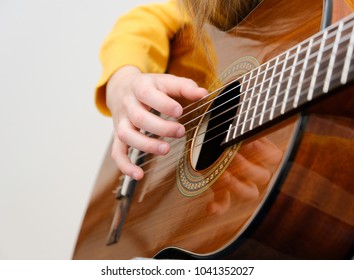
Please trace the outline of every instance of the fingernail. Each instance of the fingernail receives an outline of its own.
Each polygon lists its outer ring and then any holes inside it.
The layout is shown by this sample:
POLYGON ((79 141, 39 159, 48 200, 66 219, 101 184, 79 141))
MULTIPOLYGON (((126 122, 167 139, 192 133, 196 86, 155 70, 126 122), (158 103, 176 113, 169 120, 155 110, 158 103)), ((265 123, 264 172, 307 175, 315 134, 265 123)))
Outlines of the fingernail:
POLYGON ((160 154, 164 154, 166 153, 168 149, 168 145, 166 144, 160 144, 158 147, 158 151, 160 154))
POLYGON ((137 181, 142 179, 144 177, 144 173, 143 173, 136 171, 132 173, 132 177, 136 180, 137 180, 137 181))
POLYGON ((178 129, 176 133, 176 137, 178 137, 176 138, 183 137, 185 133, 185 130, 183 126, 182 126, 179 128, 178 129))
POLYGON ((176 106, 174 110, 174 116, 177 117, 181 116, 183 112, 183 110, 180 106, 176 106))
POLYGON ((139 178, 139 174, 138 173, 134 173, 132 174, 133 178, 133 179, 138 180, 139 178))

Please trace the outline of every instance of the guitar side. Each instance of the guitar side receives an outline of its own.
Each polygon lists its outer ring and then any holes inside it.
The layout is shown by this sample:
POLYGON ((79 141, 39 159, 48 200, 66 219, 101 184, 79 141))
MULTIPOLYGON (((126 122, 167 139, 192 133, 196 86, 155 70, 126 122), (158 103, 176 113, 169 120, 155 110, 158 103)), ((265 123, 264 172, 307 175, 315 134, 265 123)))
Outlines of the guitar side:
MULTIPOLYGON (((340 259, 352 257, 354 246, 354 190, 351 182, 353 178, 351 171, 354 164, 354 117, 352 110, 354 103, 352 96, 353 85, 349 84, 331 97, 305 110, 302 115, 295 116, 255 136, 229 148, 211 165, 200 170, 196 169, 189 149, 193 150, 195 131, 187 135, 185 139, 174 148, 176 155, 185 150, 185 156, 178 160, 178 164, 168 164, 168 159, 151 157, 152 163, 146 166, 147 170, 153 170, 138 184, 120 241, 113 246, 104 246, 116 206, 116 202, 112 193, 120 183, 119 175, 108 151, 98 178, 82 227, 74 254, 74 259, 127 259, 138 257, 182 258, 283 259, 340 259)), ((239 76, 239 72, 228 71, 231 60, 244 62, 239 58, 252 57, 261 64, 319 31, 322 12, 322 1, 278 1, 268 0, 263 2, 244 22, 230 33, 218 38, 215 48, 217 52, 227 53, 227 58, 218 57, 218 74, 228 73, 224 79, 229 80, 239 76), (222 50, 226 45, 230 51, 222 50)))

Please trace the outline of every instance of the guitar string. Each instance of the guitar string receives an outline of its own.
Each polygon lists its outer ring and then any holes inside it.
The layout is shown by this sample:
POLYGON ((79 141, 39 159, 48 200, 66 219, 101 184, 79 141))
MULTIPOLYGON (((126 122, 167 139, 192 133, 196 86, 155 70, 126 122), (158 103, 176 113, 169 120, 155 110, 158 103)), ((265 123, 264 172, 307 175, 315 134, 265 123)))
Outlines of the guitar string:
MULTIPOLYGON (((296 48, 300 45, 305 45, 306 43, 306 41, 305 41, 300 44, 294 47, 293 48, 288 50, 287 53, 291 52, 292 50, 296 48)), ((317 34, 313 37, 321 37, 322 35, 320 32, 319 34, 317 34)), ((220 89, 218 89, 214 91, 214 93, 218 91, 220 91, 220 89)), ((268 64, 272 61, 271 60, 266 63, 267 64, 268 64)), ((285 54, 282 54, 277 57, 280 57, 285 54)), ((276 67, 276 65, 275 65, 272 67, 276 67)), ((245 76, 248 74, 249 74, 248 72, 245 76)), ((190 106, 192 105, 189 105, 186 107, 190 106)), ((225 88, 225 87, 226 86, 222 87, 225 88)), ((205 106, 205 104, 202 105, 205 106)), ((261 67, 264 65, 260 66, 261 67)), ((240 86, 239 84, 238 86, 240 86)), ((197 103, 196 101, 195 103, 197 103)), ((199 101, 200 103, 200 100, 199 101)), ((246 121, 247 123, 247 120, 246 121)))
MULTIPOLYGON (((182 152, 175 152, 180 154, 180 156, 171 157, 165 158, 162 159, 164 159, 164 163, 161 167, 160 165, 158 171, 154 168, 153 167, 145 171, 145 173, 146 175, 150 173, 153 175, 154 174, 157 172, 160 172, 169 167, 175 166, 179 161, 182 156, 192 150, 192 148, 191 148, 187 150, 183 150, 182 152), (173 159, 175 160, 172 162, 167 162, 167 160, 170 160, 173 159), (178 158, 177 159, 177 160, 174 159, 178 158), (152 172, 154 173, 151 173, 152 172)), ((335 79, 340 78, 340 74, 337 73, 337 74, 333 76, 335 79)), ((156 160, 156 158, 161 158, 160 156, 154 156, 152 162, 156 160)), ((158 179, 154 179, 156 180, 148 183, 153 183, 156 181, 158 181, 158 179)), ((323 74, 326 71, 322 71, 323 74)), ((293 96, 292 101, 294 98, 293 96)), ((322 86, 323 85, 319 86, 322 87, 322 86)), ((267 110, 270 111, 270 109, 267 110)), ((279 106, 281 105, 280 103, 279 106)))
MULTIPOLYGON (((213 102, 217 99, 230 92, 240 87, 249 82, 249 80, 245 80, 245 81, 230 89, 218 95, 214 98, 204 103, 193 110, 185 114, 176 120, 177 121, 194 112, 202 108, 202 107, 209 106, 209 104, 213 102)), ((217 106, 190 120, 184 123, 180 123, 185 126, 200 119, 207 114, 213 111, 229 102, 242 96, 244 93, 240 93, 227 101, 217 106)), ((226 85, 222 87, 215 90, 205 97, 215 94, 228 86, 238 80, 237 78, 236 80, 232 81, 226 85)), ((257 69, 271 63, 274 59, 273 59, 257 68, 252 70, 243 76, 239 78, 241 78, 249 74, 254 71, 258 71, 257 69)), ((278 66, 282 61, 270 67, 267 71, 269 71, 274 68, 278 66)), ((236 108, 242 105, 242 103, 247 101, 250 99, 245 99, 240 103, 236 105, 236 108)), ((273 77, 269 77, 261 83, 269 82, 273 77)), ((147 136, 154 137, 153 133, 148 133, 147 136)), ((144 153, 139 156, 140 159, 148 153, 144 153)), ((266 76, 266 71, 264 71, 259 74, 266 76)), ((193 105, 198 104, 198 102, 202 102, 204 100, 200 100, 197 102, 193 103, 193 105)), ((171 120, 174 118, 166 117, 165 120, 171 120)), ((220 114, 215 116, 211 119, 209 121, 213 119, 220 116, 220 114)), ((256 84, 252 89, 261 84, 256 84)), ((187 133, 196 127, 192 127, 187 133)), ((234 107, 229 108, 231 109, 235 109, 235 105, 234 107)), ((301 50, 302 53, 307 50, 301 50)), ((185 109, 190 106, 189 104, 185 109)), ((175 141, 179 141, 176 138, 175 141)), ((257 76, 251 77, 256 78, 257 76)), ((299 64, 303 61, 301 60, 299 64)))
MULTIPOLYGON (((183 152, 177 151, 173 153, 172 153, 170 158, 178 158, 178 159, 186 153, 192 150, 192 148, 189 149, 181 151, 183 152), (179 154, 178 156, 174 156, 175 154, 179 154)), ((145 162, 141 165, 140 164, 141 167, 145 165, 154 161, 153 157, 152 159, 145 162)), ((334 80, 339 77, 340 77, 341 73, 334 75, 332 80, 334 80)), ((327 71, 326 69, 322 69, 319 74, 319 76, 327 71)), ((154 169, 149 169, 144 173, 146 174, 150 173, 154 169)), ((217 135, 212 138, 202 143, 205 143, 212 140, 216 137, 219 135, 217 135)), ((295 95, 288 99, 290 100, 288 101, 292 101, 295 99, 295 95)), ((306 96, 307 92, 308 91, 303 91, 302 96, 306 96)), ((322 84, 318 84, 315 89, 322 87, 322 84)), ((340 65, 341 67, 343 64, 341 59, 341 63, 337 63, 336 66, 340 65)), ((311 78, 307 78, 304 82, 309 82, 311 78)), ((282 104, 280 103, 275 106, 279 108, 282 104)), ((159 171, 162 169, 169 167, 167 166, 166 166, 162 168, 160 166, 159 171)), ((272 108, 268 108, 266 112, 268 113, 272 108)), ((199 144, 195 146, 193 147, 196 147, 203 144, 199 144)), ((283 95, 285 91, 282 91, 281 95, 283 95)), ((187 143, 193 139, 189 139, 186 143, 187 143)), ((270 99, 270 100, 274 98, 274 96, 273 95, 270 99)), ((292 87, 296 89, 296 85, 292 87)), ((256 116, 258 117, 261 115, 259 114, 256 116)), ((160 157, 156 155, 155 160, 156 159, 156 157, 160 157)), ((250 120, 249 118, 246 122, 250 120)), ((164 157, 165 161, 166 157, 164 157)), ((174 164, 175 162, 171 163, 174 164)), ((178 162, 178 161, 179 160, 175 161, 178 162)))
MULTIPOLYGON (((180 118, 176 119, 176 121, 196 111, 203 107, 208 105, 212 102, 233 90, 238 87, 242 87, 243 84, 247 83, 251 80, 259 77, 259 74, 263 75, 266 71, 258 73, 258 75, 251 77, 251 79, 243 81, 244 83, 239 84, 235 87, 227 91, 204 103, 193 110, 181 116, 180 118)), ((222 106, 236 98, 241 97, 242 93, 235 96, 231 99, 226 102, 215 107, 211 111, 207 111, 203 114, 185 123, 182 123, 182 125, 187 125, 192 122, 194 122, 197 118, 201 118, 204 115, 209 113, 219 107, 222 106)), ((298 53, 294 53, 294 55, 290 56, 286 60, 282 60, 276 64, 275 64, 269 68, 268 67, 268 71, 280 65, 285 61, 288 61, 295 57, 299 55, 298 53)), ((258 69, 272 62, 277 58, 274 58, 266 63, 252 70, 244 75, 245 76, 249 74, 252 75, 252 73, 258 71, 258 69)), ((237 79, 227 84, 222 87, 215 90, 206 96, 207 97, 214 94, 219 91, 231 84, 235 82, 237 79)), ((290 49, 289 51, 278 56, 279 57, 285 55, 291 51, 290 49)), ((194 105, 202 102, 200 100, 196 101, 198 102, 192 103, 194 105)), ((319 41, 315 42, 313 46, 321 42, 322 38, 319 41)), ((174 118, 166 117, 165 120, 171 120, 174 118)), ((302 49, 300 53, 306 52, 306 49, 302 49)), ((251 98, 243 100, 243 104, 250 99, 251 98)), ((148 136, 153 136, 153 134, 149 132, 148 136)), ((322 34, 316 34, 319 38, 322 34)), ((277 73, 274 78, 281 74, 277 73)), ((298 64, 298 65, 302 63, 302 59, 298 64)), ((272 78, 266 80, 262 83, 266 82, 272 78)), ((250 88, 248 91, 252 90, 254 88, 250 88)), ((183 109, 192 106, 189 105, 183 109)), ((328 45, 327 48, 328 49, 331 45, 328 45)), ((259 84, 255 84, 255 86, 259 86, 259 84)), ((290 69, 287 67, 286 71, 290 69)), ((238 105, 242 105, 242 101, 241 103, 238 105)), ((329 35, 334 35, 333 33, 329 35)), ((298 47, 299 45, 295 46, 298 47)), ((219 115, 215 116, 216 117, 219 115)))
MULTIPOLYGON (((185 123, 185 125, 193 122, 201 118, 207 114, 221 106, 223 106, 227 103, 232 101, 233 99, 238 98, 243 94, 244 95, 246 94, 242 93, 238 95, 221 104, 211 110, 207 111, 195 118, 185 123)), ((236 108, 242 104, 242 102, 217 115, 208 120, 209 121, 217 117, 218 117, 232 109, 236 108)), ((262 94, 264 92, 260 92, 255 95, 252 95, 250 98, 243 100, 243 104, 244 103, 262 94)), ((257 76, 252 76, 252 74, 248 73, 243 76, 245 76, 249 74, 252 78, 243 82, 243 84, 247 83, 251 80, 257 78, 257 76)), ((200 136, 203 134, 216 128, 225 123, 225 121, 209 130, 208 130, 196 136, 200 136)), ((245 111, 241 112, 241 115, 253 110, 256 107, 254 106, 245 111)), ((259 83, 253 86, 253 88, 247 89, 246 92, 249 92, 260 85, 259 83)), ((317 56, 318 52, 314 52, 309 58, 309 60, 317 56)), ((227 91, 227 93, 231 91, 238 87, 242 87, 242 83, 227 91)), ((327 45, 325 49, 322 51, 324 52, 331 48, 333 46, 331 45, 327 45)), ((280 61, 277 65, 273 65, 270 69, 273 67, 276 67, 280 65, 285 61, 280 61)), ((197 126, 195 126, 186 131, 186 134, 191 131, 195 129, 197 126)), ((343 37, 341 43, 347 41, 345 37, 350 37, 350 35, 346 35, 348 36, 343 37)), ((251 119, 247 119, 237 127, 236 128, 240 127, 245 122, 249 121, 251 119)), ((180 139, 172 139, 174 140, 169 143, 172 144, 177 141, 180 139)), ((301 65, 303 61, 304 60, 300 60, 297 64, 297 65, 301 65)), ((291 66, 291 67, 285 69, 285 72, 289 70, 295 66, 291 66)), ((274 84, 269 88, 273 88, 277 86, 278 86, 278 84, 274 84)), ((261 83, 264 83, 270 80, 271 78, 267 79, 261 83)), ((140 157, 144 157, 147 153, 143 153, 140 157)), ((263 67, 266 64, 262 64, 259 68, 263 67)), ((209 103, 215 100, 216 99, 212 99, 212 100, 207 103, 209 103)), ((271 99, 266 99, 265 102, 269 101, 271 99)), ((214 93, 221 90, 217 89, 214 93)), ((255 115, 251 118, 255 119, 255 115)), ((287 79, 283 81, 285 82, 289 79, 287 79)), ((200 123, 204 125, 205 122, 200 123)), ((283 54, 278 57, 280 57, 285 54, 283 54)), ((299 72, 298 72, 294 74, 299 74, 299 72)), ((227 94, 223 93, 219 95, 227 94)), ((257 118, 260 115, 256 115, 257 118)), ((173 144, 176 145, 180 143, 178 143, 173 144)), ((256 68, 255 70, 259 71, 256 68)), ((262 72, 260 73, 264 73, 266 72, 262 72)), ((201 105, 199 108, 202 107, 201 105)), ((307 50, 302 50, 305 51, 307 50)))
MULTIPOLYGON (((325 30, 324 31, 317 33, 298 44, 294 46, 285 52, 271 59, 257 68, 253 69, 244 75, 257 71, 257 69, 265 65, 275 61, 277 58, 290 52, 295 51, 294 55, 288 58, 291 58, 298 54, 296 53, 296 49, 300 46, 306 45, 307 46, 311 39, 318 37, 319 40, 315 41, 315 43, 320 43, 323 39, 322 37, 325 30)), ((191 103, 183 108, 185 110, 192 106, 196 105, 214 94, 219 91, 225 88, 231 84, 236 81, 232 81, 213 91, 201 99, 191 103)), ((342 33, 353 26, 351 20, 354 20, 354 14, 343 20, 344 24, 342 33)), ((327 41, 331 36, 335 37, 337 29, 337 25, 339 25, 339 21, 326 29, 328 34, 327 41)), ((203 103, 200 107, 195 108, 194 110, 183 115, 177 119, 177 121, 193 112, 198 109, 220 97, 219 95, 213 99, 208 101, 207 103, 203 103)), ((302 48, 301 52, 306 52, 306 48, 302 48)), ((272 67, 278 66, 280 63, 278 64, 274 64, 272 67)), ((260 73, 261 74, 265 73, 265 71, 260 73)), ((169 117, 168 119, 173 119, 169 117)), ((284 61, 280 61, 281 63, 284 61)))
MULTIPOLYGON (((164 169, 165 169, 170 166, 175 166, 175 164, 179 161, 175 161, 171 163, 171 158, 168 158, 170 159, 166 159, 169 161, 164 161, 165 163, 165 165, 161 167, 160 166, 158 171, 160 172, 164 169)), ((156 169, 151 169, 151 168, 147 170, 146 169, 145 174, 150 174, 148 173, 154 172, 151 174, 155 174, 156 173, 156 169)), ((338 74, 333 78, 337 78, 340 77, 340 74, 338 74)), ((185 152, 188 152, 192 149, 190 149, 185 152)), ((182 155, 185 153, 179 153, 182 155)))
MULTIPOLYGON (((148 161, 146 161, 143 165, 143 166, 151 162, 152 160, 152 159, 148 161)), ((203 142, 205 143, 212 140, 216 137, 219 135, 217 135, 207 141, 203 142)), ((256 115, 254 115, 253 118, 257 118, 260 114, 256 115)), ((245 119, 244 123, 245 122, 246 123, 251 119, 245 119)), ((274 96, 272 96, 272 98, 268 100, 266 100, 266 102, 274 98, 274 96)), ((280 95, 281 97, 284 93, 284 90, 280 95)), ((289 99, 290 101, 294 99, 296 97, 292 97, 294 98, 289 99)), ((276 107, 279 107, 280 106, 280 102, 279 105, 278 103, 276 107)), ((269 108, 266 112, 267 112, 273 108, 269 108)), ((176 153, 175 151, 175 153, 171 153, 171 155, 177 154, 176 153)), ((191 139, 187 141, 187 143, 192 140, 193 139, 191 139)), ((252 109, 253 110, 255 106, 254 106, 250 108, 252 109)), ((240 126, 243 125, 241 122, 240 126)), ((186 152, 190 151, 188 150, 186 151, 184 152, 186 152)), ((224 132, 220 134, 226 133, 224 132)), ((305 80, 308 81, 308 80, 309 79, 305 80)), ((294 88, 294 87, 295 86, 291 87, 294 88)), ((226 123, 228 121, 227 119, 226 123)), ((198 146, 197 144, 196 146, 198 146)), ((180 152, 176 152, 178 153, 180 152)), ((323 71, 322 72, 323 74, 323 71)))
MULTIPOLYGON (((288 53, 292 51, 296 51, 297 48, 302 45, 306 45, 307 44, 307 40, 295 46, 287 51, 272 59, 258 67, 254 69, 253 69, 244 75, 245 76, 249 74, 251 74, 255 72, 260 68, 275 61, 278 57, 284 56, 288 53)), ((275 67, 277 67, 283 63, 284 61, 288 61, 295 57, 299 54, 295 52, 293 55, 289 56, 289 58, 285 60, 282 60, 276 64, 267 69, 268 72, 275 67)), ((322 33, 316 34, 312 37, 320 37, 319 40, 315 41, 313 45, 320 44, 323 38, 322 39, 323 31, 322 33)), ((214 94, 222 89, 235 82, 237 79, 235 80, 230 82, 224 86, 214 91, 207 96, 208 97, 213 94, 214 94)), ((250 79, 255 79, 259 76, 264 74, 266 72, 264 71, 259 73, 259 74, 252 77, 248 80, 245 80, 244 83, 248 83, 250 79)), ((335 32, 331 33, 330 33, 326 40, 330 40, 331 36, 335 37, 335 32)), ((207 104, 222 96, 224 94, 221 94, 206 103, 207 104)), ((341 43, 348 40, 345 40, 350 36, 347 36, 342 38, 343 41, 339 43, 341 43)), ((195 108, 194 111, 199 109, 205 105, 205 103, 199 107, 195 108)), ((238 85, 234 88, 230 89, 230 91, 235 89, 236 87, 244 85, 241 83, 242 84, 238 85)), ((306 48, 300 51, 300 53, 302 53, 306 52, 306 48)), ((327 49, 333 46, 333 44, 331 45, 327 45, 327 49)), ((196 105, 199 101, 192 103, 192 105, 196 105)), ((180 117, 181 118, 187 115, 192 112, 188 112, 187 114, 180 117)), ((344 29, 342 33, 345 33, 343 32, 347 29, 344 29)), ((350 24, 349 28, 353 26, 351 25, 350 24)), ((168 117, 167 120, 172 118, 168 117)), ((289 68, 288 68, 284 70, 289 70, 289 68)), ((277 75, 280 75, 280 73, 277 73, 277 75)), ((256 84, 257 87, 260 84, 256 84)), ((185 108, 189 107, 191 104, 186 107, 185 108)), ((228 90, 225 94, 229 92, 228 90)), ((185 125, 189 123, 184 124, 185 125)), ((301 62, 304 60, 300 61, 301 62)), ((300 64, 299 62, 298 65, 300 64)), ((179 120, 178 118, 177 121, 179 120)))

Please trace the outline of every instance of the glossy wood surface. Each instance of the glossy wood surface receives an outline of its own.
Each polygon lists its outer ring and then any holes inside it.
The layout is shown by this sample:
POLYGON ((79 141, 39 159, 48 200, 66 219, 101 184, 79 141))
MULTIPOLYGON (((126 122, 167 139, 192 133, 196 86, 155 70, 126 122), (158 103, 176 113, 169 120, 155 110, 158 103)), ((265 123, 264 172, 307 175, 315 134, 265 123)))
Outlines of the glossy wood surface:
MULTIPOLYGON (((105 244, 116 206, 113 192, 120 184, 119 175, 108 151, 100 171, 82 227, 74 254, 74 259, 128 259, 137 257, 190 258, 275 259, 341 259, 351 257, 354 247, 354 189, 352 185, 354 160, 354 112, 353 86, 350 84, 336 94, 309 108, 304 113, 306 117, 295 116, 240 144, 230 148, 212 165, 202 170, 197 170, 192 166, 191 151, 195 134, 194 121, 187 130, 191 129, 184 140, 174 146, 171 157, 152 157, 154 161, 145 168, 150 171, 138 184, 120 241, 110 247, 105 244), (179 151, 186 151, 185 156, 181 157, 179 151), (186 193, 181 192, 181 186, 186 188, 186 193)), ((306 1, 265 0, 239 26, 227 33, 211 32, 217 56, 217 70, 223 84, 244 74, 239 71, 228 71, 235 61, 244 62, 244 58, 252 57, 252 62, 261 64, 318 32, 321 24, 322 0, 306 1)), ((341 18, 343 10, 335 6, 336 18, 341 18)), ((346 2, 338 1, 341 6, 346 2)))

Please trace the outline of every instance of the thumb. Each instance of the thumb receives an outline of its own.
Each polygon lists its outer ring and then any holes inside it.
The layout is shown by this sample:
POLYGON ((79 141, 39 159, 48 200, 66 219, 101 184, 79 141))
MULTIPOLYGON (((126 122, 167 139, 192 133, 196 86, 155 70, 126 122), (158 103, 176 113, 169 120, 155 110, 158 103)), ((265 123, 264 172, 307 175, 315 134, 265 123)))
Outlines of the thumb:
POLYGON ((170 97, 177 98, 184 98, 191 101, 195 101, 204 97, 208 94, 208 91, 204 88, 198 86, 196 82, 192 80, 187 78, 179 77, 169 74, 165 74, 165 78, 161 78, 157 79, 157 88, 162 91, 167 93, 170 97))

